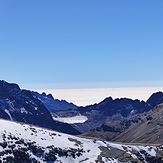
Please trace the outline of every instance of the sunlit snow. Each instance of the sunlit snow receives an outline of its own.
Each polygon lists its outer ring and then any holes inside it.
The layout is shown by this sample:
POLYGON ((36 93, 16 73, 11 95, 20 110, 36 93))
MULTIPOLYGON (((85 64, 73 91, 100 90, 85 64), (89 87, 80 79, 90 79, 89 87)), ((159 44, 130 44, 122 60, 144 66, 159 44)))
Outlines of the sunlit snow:
MULTIPOLYGON (((110 155, 106 156, 101 155, 101 147, 111 152, 113 148, 121 151, 122 152, 130 154, 132 158, 137 159, 136 152, 145 151, 147 155, 151 156, 155 156, 157 148, 154 146, 140 146, 132 145, 118 144, 99 140, 82 138, 57 132, 50 130, 44 129, 39 127, 35 127, 30 125, 0 119, 0 152, 6 151, 3 153, 3 157, 0 157, 0 161, 2 162, 4 158, 8 156, 15 157, 12 153, 13 150, 21 150, 27 148, 26 152, 29 154, 30 158, 35 158, 39 162, 45 162, 45 155, 49 152, 50 148, 60 149, 64 151, 80 151, 82 155, 77 155, 73 158, 68 152, 66 157, 55 154, 57 160, 54 162, 72 163, 70 162, 77 163, 82 162, 87 163, 91 163, 97 162, 98 157, 102 157, 101 158, 105 163, 120 162, 117 157, 114 157, 110 155), (27 146, 31 143, 37 147, 43 152, 35 153, 27 146), (1 145, 6 143, 6 147, 2 149, 1 145), (10 151, 10 145, 13 149, 10 151), (7 149, 11 152, 7 153, 7 149), (135 153, 132 153, 134 149, 135 153)), ((143 155, 143 153, 138 153, 141 154, 143 155)), ((53 162, 55 161, 50 161, 53 162)))

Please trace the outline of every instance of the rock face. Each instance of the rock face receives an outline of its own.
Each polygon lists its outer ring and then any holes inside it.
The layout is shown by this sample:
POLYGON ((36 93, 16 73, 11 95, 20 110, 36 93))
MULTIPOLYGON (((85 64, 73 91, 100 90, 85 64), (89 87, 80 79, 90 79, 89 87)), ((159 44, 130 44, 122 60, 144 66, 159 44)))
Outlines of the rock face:
MULTIPOLYGON (((56 112, 57 115, 61 117, 64 117, 69 116, 67 117, 78 115, 86 116, 88 119, 85 123, 81 124, 75 124, 75 127, 84 133, 89 131, 104 124, 103 126, 107 124, 109 124, 109 122, 118 121, 120 122, 125 121, 122 123, 129 123, 125 125, 128 126, 131 121, 135 121, 137 120, 137 116, 142 113, 151 109, 152 108, 143 101, 128 99, 127 98, 117 99, 113 100, 110 96, 109 98, 107 98, 103 101, 98 104, 88 106, 84 107, 80 107, 74 110, 69 110, 58 112, 56 112)), ((112 129, 110 128, 112 131, 113 129, 112 127, 112 129)))
POLYGON ((111 141, 114 138, 126 130, 133 123, 138 122, 140 116, 144 113, 149 111, 158 104, 162 103, 163 101, 163 94, 162 92, 158 92, 151 95, 151 96, 146 102, 138 100, 134 100, 126 98, 117 99, 113 100, 111 97, 107 98, 98 104, 96 104, 84 107, 80 107, 76 109, 56 112, 56 115, 62 117, 69 117, 78 115, 85 116, 89 119, 85 122, 81 124, 74 124, 74 127, 78 130, 83 133, 84 136, 94 137, 98 137, 107 140, 111 141))
POLYGON ((1 123, 0 132, 0 162, 24 163, 28 163, 35 162, 35 163, 46 162, 52 163, 56 162, 60 162, 64 163, 71 162, 77 163, 81 162, 86 163, 94 162, 96 163, 125 162, 138 162, 163 163, 163 147, 160 145, 145 146, 145 145, 128 145, 117 143, 119 144, 99 140, 91 139, 87 139, 48 130, 41 128, 25 124, 8 121, 0 119, 0 125, 1 123))
POLYGON ((143 143, 152 144, 163 143, 163 104, 160 104, 155 107, 155 108, 148 112, 141 115, 138 122, 137 123, 133 123, 129 128, 114 139, 116 141, 134 143, 143 143))
POLYGON ((148 104, 150 108, 153 108, 157 105, 163 103, 163 92, 156 92, 158 93, 153 93, 147 101, 146 103, 148 104))
POLYGON ((67 124, 60 123, 53 120, 51 115, 50 113, 39 99, 29 91, 27 90, 21 90, 17 84, 11 84, 4 81, 0 81, 0 117, 3 118, 8 119, 12 121, 25 122, 23 123, 33 124, 39 126, 48 128, 67 133, 75 134, 79 134, 79 132, 74 129, 74 128, 67 124))
POLYGON ((44 105, 49 111, 50 112, 52 113, 59 110, 75 109, 78 107, 72 103, 68 103, 67 101, 63 100, 54 99, 52 95, 50 94, 46 95, 46 93, 39 94, 38 92, 32 92, 32 94, 38 97, 38 98, 44 105))

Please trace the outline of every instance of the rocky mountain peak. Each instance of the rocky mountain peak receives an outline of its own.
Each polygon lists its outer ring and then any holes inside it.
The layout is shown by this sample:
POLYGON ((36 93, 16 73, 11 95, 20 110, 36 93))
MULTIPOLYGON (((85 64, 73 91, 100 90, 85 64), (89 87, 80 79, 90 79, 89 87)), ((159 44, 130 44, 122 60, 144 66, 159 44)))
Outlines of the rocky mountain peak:
POLYGON ((1 98, 5 98, 7 96, 12 96, 16 91, 20 91, 20 88, 17 84, 13 83, 7 83, 6 81, 2 80, 0 80, 0 96, 1 98))
POLYGON ((52 94, 48 94, 48 95, 44 92, 41 94, 40 94, 37 92, 32 91, 32 94, 36 96, 44 105, 51 113, 56 111, 59 110, 75 109, 77 108, 77 106, 64 100, 60 100, 56 99, 53 98, 52 94))
POLYGON ((146 103, 151 107, 152 107, 152 108, 161 103, 163 103, 163 92, 159 91, 160 92, 153 93, 149 98, 146 103))
POLYGON ((47 94, 44 92, 41 94, 46 98, 47 97, 53 100, 54 100, 54 96, 53 98, 52 94, 47 94))
POLYGON ((81 133, 77 131, 72 127, 70 125, 61 123, 54 121, 50 113, 38 97, 28 90, 21 90, 17 84, 9 83, 8 83, 4 81, 0 81, 0 117, 6 119, 8 119, 12 121, 25 122, 23 123, 33 124, 39 126, 56 130, 64 132, 68 132, 72 134, 74 133, 78 134, 81 133))

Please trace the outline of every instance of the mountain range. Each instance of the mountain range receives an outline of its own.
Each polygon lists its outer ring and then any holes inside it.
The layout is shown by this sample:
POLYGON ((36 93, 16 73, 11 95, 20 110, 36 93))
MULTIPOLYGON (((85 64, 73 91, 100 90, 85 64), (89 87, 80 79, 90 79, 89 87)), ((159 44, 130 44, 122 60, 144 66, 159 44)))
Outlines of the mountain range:
POLYGON ((152 94, 146 102, 142 101, 129 99, 125 98, 113 100, 111 97, 107 98, 98 104, 91 105, 86 107, 80 107, 74 110, 57 111, 57 114, 62 117, 66 117, 66 116, 70 117, 76 115, 85 116, 89 119, 83 123, 79 123, 73 124, 74 128, 80 131, 84 137, 99 138, 103 140, 118 142, 126 143, 155 144, 163 144, 163 124, 162 126, 163 109, 162 105, 163 101, 163 92, 157 92, 152 94))
POLYGON ((163 94, 162 92, 158 92, 153 94, 152 94, 147 101, 134 100, 126 98, 117 99, 113 99, 110 97, 107 98, 101 102, 100 103, 84 107, 78 107, 77 109, 73 109, 55 112, 56 115, 63 118, 65 117, 69 117, 70 118, 77 115, 83 116, 87 117, 87 121, 83 123, 74 124, 73 127, 74 127, 85 135, 85 136, 98 137, 111 141, 110 140, 117 136, 125 130, 133 123, 138 121, 142 113, 148 112, 152 109, 159 104, 163 103, 163 94))
POLYGON ((0 80, 0 119, 1 126, 0 131, 0 162, 8 162, 17 163, 18 159, 20 163, 41 162, 90 162, 97 162, 101 163, 110 162, 146 162, 159 163, 163 162, 163 149, 162 145, 163 141, 163 92, 157 92, 151 95, 147 101, 134 100, 126 98, 114 99, 111 97, 105 98, 102 102, 84 107, 78 107, 75 105, 64 100, 60 100, 54 99, 52 95, 44 93, 40 94, 37 92, 22 89, 16 84, 0 80), (109 141, 115 142, 113 143, 107 141, 109 141))
POLYGON ((108 97, 101 102, 97 104, 91 105, 84 107, 78 107, 75 105, 64 100, 54 99, 51 94, 46 95, 46 93, 38 94, 40 93, 28 90, 21 90, 17 84, 9 83, 2 80, 0 83, 0 117, 4 118, 9 120, 22 122, 36 125, 60 131, 71 134, 78 134, 82 133, 86 136, 93 136, 102 138, 107 140, 111 140, 127 129, 133 123, 138 121, 140 117, 144 112, 148 112, 152 109, 159 104, 163 103, 163 93, 159 92, 152 94, 150 98, 146 101, 134 100, 126 98, 116 99, 112 99, 112 97, 108 97), (74 117, 83 118, 80 123, 74 121, 71 125, 58 120, 60 118, 66 118, 70 120, 74 117))
POLYGON ((33 92, 32 92, 28 90, 21 90, 17 84, 9 83, 8 83, 4 81, 0 81, 0 118, 9 119, 7 120, 22 122, 39 126, 47 128, 66 133, 73 134, 79 134, 80 132, 73 128, 71 125, 64 123, 59 122, 54 120, 51 115, 47 108, 44 105, 33 92))
POLYGON ((163 93, 159 92, 152 94, 147 101, 134 100, 126 98, 116 99, 112 99, 112 97, 108 97, 101 102, 97 104, 91 105, 84 107, 78 107, 75 105, 64 100, 54 99, 51 94, 46 95, 46 93, 38 94, 40 93, 28 90, 23 90, 16 84, 6 82, 2 80, 0 82, 0 117, 3 118, 14 121, 22 122, 39 126, 71 134, 78 134, 83 133, 84 136, 98 137, 107 140, 112 140, 123 132, 130 127, 132 123, 138 122, 140 118, 143 113, 147 113, 159 104, 163 103, 163 93), (84 118, 80 120, 80 123, 75 121, 71 124, 65 123, 61 123, 66 121, 63 121, 57 119, 66 118, 70 121, 73 117, 84 118))

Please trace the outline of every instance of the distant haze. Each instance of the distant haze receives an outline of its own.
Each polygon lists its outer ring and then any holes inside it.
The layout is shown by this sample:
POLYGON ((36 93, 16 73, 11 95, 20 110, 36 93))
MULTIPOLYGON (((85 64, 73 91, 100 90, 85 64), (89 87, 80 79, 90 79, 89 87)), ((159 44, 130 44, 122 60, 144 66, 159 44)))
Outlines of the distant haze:
POLYGON ((152 94, 159 91, 163 91, 163 87, 136 87, 134 88, 99 88, 81 89, 61 89, 43 90, 36 90, 40 93, 44 92, 49 93, 51 93, 55 99, 62 99, 75 104, 79 106, 84 106, 92 104, 101 102, 103 100, 107 97, 111 96, 113 99, 117 98, 121 98, 125 97, 133 99, 137 99, 146 101, 152 94))

